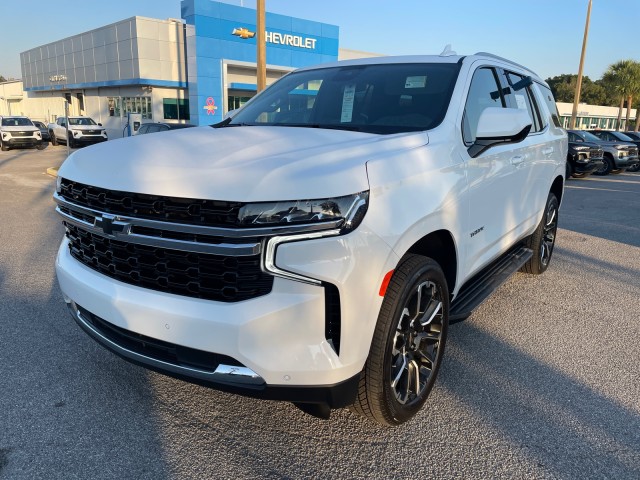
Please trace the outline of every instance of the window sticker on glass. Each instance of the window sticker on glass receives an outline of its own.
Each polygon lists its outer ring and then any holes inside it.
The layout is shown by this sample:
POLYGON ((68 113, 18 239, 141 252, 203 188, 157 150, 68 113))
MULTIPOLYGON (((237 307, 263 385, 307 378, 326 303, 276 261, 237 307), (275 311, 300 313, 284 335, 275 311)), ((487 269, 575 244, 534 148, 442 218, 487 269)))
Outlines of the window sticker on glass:
POLYGON ((341 117, 341 123, 351 122, 352 118, 356 86, 355 83, 351 85, 346 85, 344 89, 342 106, 341 117))
POLYGON ((515 96, 517 104, 518 109, 528 110, 527 109, 527 105, 525 97, 522 95, 518 95, 516 94, 515 96))
POLYGON ((426 85, 427 76, 423 76, 410 76, 406 78, 405 84, 405 88, 409 89, 410 88, 424 88, 426 85))

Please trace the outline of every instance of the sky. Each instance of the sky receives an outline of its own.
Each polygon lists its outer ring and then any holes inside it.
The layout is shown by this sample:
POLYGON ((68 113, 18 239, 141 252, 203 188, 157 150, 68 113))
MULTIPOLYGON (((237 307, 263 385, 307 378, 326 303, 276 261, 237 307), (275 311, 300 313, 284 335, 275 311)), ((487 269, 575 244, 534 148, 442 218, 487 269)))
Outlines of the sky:
MULTIPOLYGON (((588 0, 289 0, 265 0, 267 11, 338 25, 340 29, 340 47, 391 55, 416 54, 439 54, 448 43, 459 54, 470 54, 482 51, 500 55, 530 68, 543 78, 569 73, 577 73, 585 24, 588 0)), ((136 15, 157 18, 180 18, 180 0, 0 0, 0 76, 21 78, 19 54, 28 49, 136 15)), ((600 78, 610 64, 623 59, 640 60, 640 38, 637 33, 640 22, 640 0, 593 0, 593 4, 584 73, 593 80, 600 78)), ((255 8, 255 0, 222 0, 227 3, 255 8)))

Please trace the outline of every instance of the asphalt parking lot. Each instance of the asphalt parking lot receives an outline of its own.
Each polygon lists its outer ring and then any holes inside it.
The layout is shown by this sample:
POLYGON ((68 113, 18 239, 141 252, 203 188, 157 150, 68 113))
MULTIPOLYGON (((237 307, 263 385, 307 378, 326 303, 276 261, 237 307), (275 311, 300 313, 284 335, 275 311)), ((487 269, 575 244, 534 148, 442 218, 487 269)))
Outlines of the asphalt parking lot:
POLYGON ((383 429, 345 410, 335 411, 327 422, 306 416, 290 404, 254 400, 226 394, 174 380, 129 364, 101 348, 79 329, 68 314, 55 280, 53 262, 63 231, 51 199, 55 179, 45 173, 47 167, 58 166, 67 154, 65 147, 0 152, 0 479, 94 478, 472 478, 640 478, 640 174, 633 173, 568 181, 565 193, 556 248, 550 269, 539 278, 517 273, 468 319, 451 327, 445 362, 426 408, 412 421, 396 429, 383 429))

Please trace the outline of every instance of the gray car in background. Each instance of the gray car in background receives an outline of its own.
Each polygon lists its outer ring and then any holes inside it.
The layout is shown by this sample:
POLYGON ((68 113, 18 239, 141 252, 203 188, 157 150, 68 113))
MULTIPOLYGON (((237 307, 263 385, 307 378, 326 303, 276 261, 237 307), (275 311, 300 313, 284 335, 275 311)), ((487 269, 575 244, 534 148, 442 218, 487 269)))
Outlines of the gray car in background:
POLYGON ((629 142, 606 140, 586 131, 578 130, 568 130, 568 132, 575 134, 578 138, 585 142, 591 142, 599 144, 604 149, 603 166, 592 173, 596 175, 607 175, 610 173, 618 174, 624 171, 629 167, 638 163, 638 149, 635 144, 629 142))

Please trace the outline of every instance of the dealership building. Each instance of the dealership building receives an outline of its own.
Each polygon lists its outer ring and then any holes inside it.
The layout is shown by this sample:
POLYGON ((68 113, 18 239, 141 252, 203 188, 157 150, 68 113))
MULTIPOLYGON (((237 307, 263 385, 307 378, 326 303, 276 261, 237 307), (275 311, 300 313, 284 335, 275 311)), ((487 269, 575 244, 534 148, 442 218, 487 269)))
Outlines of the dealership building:
MULTIPOLYGON (((31 118, 49 122, 64 114, 65 101, 69 102, 70 114, 89 116, 106 127, 110 138, 121 137, 126 126, 128 113, 141 113, 144 122, 181 122, 204 125, 220 122, 227 111, 239 107, 256 93, 256 10, 211 0, 182 0, 181 5, 182 20, 174 19, 163 20, 135 17, 28 50, 21 53, 22 89, 21 96, 12 91, 11 103, 5 102, 5 114, 24 114, 31 118)), ((339 26, 266 12, 266 34, 267 84, 271 83, 290 71, 300 67, 343 59, 371 56, 376 54, 339 49, 339 26)))
MULTIPOLYGON (((122 137, 126 129, 128 113, 140 113, 144 122, 174 122, 206 125, 220 122, 227 111, 240 107, 256 93, 256 10, 211 0, 181 0, 181 19, 158 19, 134 17, 21 52, 22 81, 0 82, 0 115, 23 115, 47 123, 64 114, 66 101, 69 105, 71 115, 87 115, 105 126, 110 138, 122 137)), ((343 59, 378 56, 374 54, 339 48, 339 26, 266 12, 266 52, 268 85, 295 68, 343 59)), ((618 108, 580 105, 578 128, 617 128, 618 108)), ((566 127, 571 113, 568 105, 558 103, 566 127)), ((633 109, 631 119, 637 114, 633 109)))

